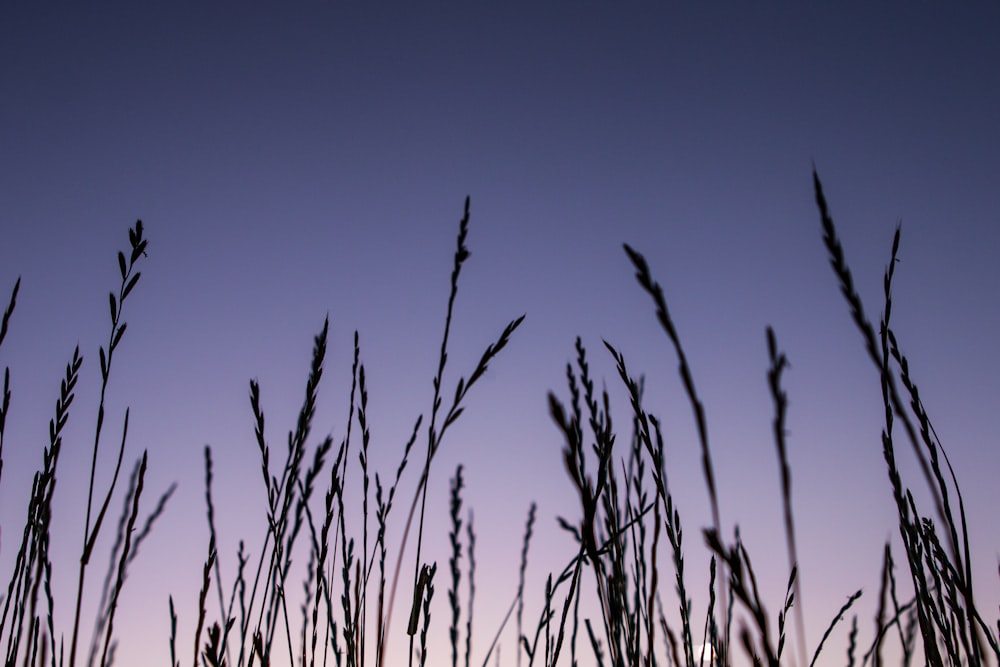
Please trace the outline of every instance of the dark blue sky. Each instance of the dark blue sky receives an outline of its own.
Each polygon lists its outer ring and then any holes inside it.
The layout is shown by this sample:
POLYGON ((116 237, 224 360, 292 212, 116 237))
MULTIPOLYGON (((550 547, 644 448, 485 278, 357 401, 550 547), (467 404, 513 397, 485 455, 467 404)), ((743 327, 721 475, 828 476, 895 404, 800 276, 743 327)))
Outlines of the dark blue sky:
MULTIPOLYGON (((479 532, 484 580, 477 622, 490 637, 515 590, 518 545, 529 502, 541 505, 531 576, 537 588, 573 554, 553 518, 578 516, 544 395, 553 388, 564 395, 564 367, 580 334, 614 397, 620 425, 628 409, 600 340, 612 341, 648 379, 650 406, 668 425, 670 472, 691 544, 690 576, 707 576, 697 531, 710 522, 690 412, 677 383, 675 360, 620 247, 626 241, 645 254, 671 305, 707 410, 726 528, 738 522, 778 607, 786 571, 765 372, 764 326, 772 324, 791 360, 789 424, 805 603, 812 646, 847 594, 863 586, 862 627, 874 611, 882 542, 897 534, 880 448, 881 412, 878 383, 825 260, 809 170, 817 165, 871 319, 879 315, 881 280, 896 222, 904 226, 893 319, 965 492, 984 597, 996 608, 998 426, 991 417, 1000 391, 995 349, 1000 131, 1000 5, 994 3, 717 2, 391 4, 333 3, 99 3, 7 3, 0 10, 0 290, 22 275, 22 291, 0 363, 11 368, 14 397, 5 440, 0 563, 7 564, 64 365, 78 342, 87 360, 63 471, 86 462, 98 385, 97 348, 107 337, 106 292, 116 285, 115 251, 125 244, 127 227, 142 217, 151 243, 142 281, 126 312, 129 328, 112 383, 111 425, 131 406, 129 454, 150 449, 149 488, 181 487, 122 595, 141 628, 122 635, 122 661, 149 643, 166 648, 168 592, 192 615, 207 537, 202 506, 201 449, 208 442, 216 449, 223 569, 232 577, 237 539, 253 549, 265 526, 246 381, 259 378, 275 446, 291 426, 303 389, 312 334, 331 315, 331 358, 316 428, 344 435, 353 330, 360 330, 372 401, 373 460, 386 474, 394 469, 412 421, 428 408, 463 197, 472 196, 471 249, 457 304, 450 382, 467 373, 507 321, 525 312, 526 322, 475 392, 434 473, 432 538, 445 554, 446 478, 463 461, 479 532)), ((76 554, 84 484, 66 474, 57 493, 66 551, 76 554)), ((60 576, 73 579, 70 557, 60 576)))

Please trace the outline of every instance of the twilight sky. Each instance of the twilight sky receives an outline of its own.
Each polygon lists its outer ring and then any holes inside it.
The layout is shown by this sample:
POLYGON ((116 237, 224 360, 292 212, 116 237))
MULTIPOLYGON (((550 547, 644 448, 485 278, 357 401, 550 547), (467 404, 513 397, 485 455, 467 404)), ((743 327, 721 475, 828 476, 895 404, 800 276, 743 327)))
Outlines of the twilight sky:
MULTIPOLYGON (((579 334, 611 394, 617 422, 627 428, 629 408, 601 339, 614 343, 647 379, 647 405, 666 425, 669 474, 684 523, 696 615, 704 612, 708 564, 699 531, 711 521, 691 417, 672 352, 620 246, 625 241, 643 253, 664 287, 707 412, 725 530, 739 524, 774 615, 782 600, 787 570, 766 373, 765 325, 773 325, 792 366, 786 375, 793 488, 810 648, 850 592, 864 588, 858 610, 862 646, 870 644, 883 542, 899 538, 879 440, 882 416, 878 381, 826 262, 810 178, 816 164, 870 318, 879 317, 882 276, 896 222, 903 227, 893 318, 923 397, 963 485, 980 598, 992 622, 1000 599, 997 522, 1000 427, 991 415, 1000 396, 1000 360, 995 354, 1000 133, 1000 4, 778 2, 486 3, 115 3, 3 3, 0 8, 0 292, 3 306, 18 275, 23 282, 0 364, 10 368, 12 389, 0 490, 0 563, 8 574, 63 370, 78 343, 85 358, 56 491, 57 624, 69 630, 99 384, 98 348, 108 337, 107 292, 119 284, 115 255, 140 217, 150 242, 139 285, 125 306, 129 327, 112 370, 101 481, 106 484, 126 405, 131 408, 127 462, 149 449, 146 508, 174 480, 180 487, 135 564, 122 596, 120 665, 167 653, 169 593, 177 603, 186 656, 208 538, 204 509, 202 448, 214 447, 222 574, 231 581, 239 538, 256 557, 266 525, 247 381, 259 379, 272 450, 282 452, 304 391, 312 339, 329 313, 333 332, 314 433, 344 436, 354 330, 358 330, 368 376, 373 464, 385 478, 394 472, 413 421, 429 408, 463 198, 471 196, 470 250, 456 305, 446 395, 508 321, 524 313, 526 321, 474 391, 431 472, 427 557, 439 560, 437 655, 446 651, 447 479, 464 463, 467 507, 475 509, 479 574, 474 655, 481 659, 516 590, 521 535, 530 502, 540 504, 528 572, 527 615, 537 614, 546 574, 562 568, 574 551, 554 518, 580 518, 545 397, 553 389, 566 400, 565 368, 579 334)), ((399 491, 408 506, 417 478, 412 465, 399 491)), ((841 660, 847 625, 832 639, 831 659, 841 660)), ((106 564, 100 554, 87 585, 96 590, 106 564)), ((514 636, 507 628, 502 654, 513 660, 514 636)), ((397 507, 389 551, 406 515, 397 507)))

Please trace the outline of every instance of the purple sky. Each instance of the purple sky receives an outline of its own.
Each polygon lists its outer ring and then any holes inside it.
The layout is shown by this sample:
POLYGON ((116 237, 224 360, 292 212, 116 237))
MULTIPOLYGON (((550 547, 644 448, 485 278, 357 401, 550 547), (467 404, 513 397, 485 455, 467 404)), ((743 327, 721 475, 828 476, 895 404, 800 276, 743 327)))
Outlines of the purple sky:
MULTIPOLYGON (((204 515, 202 447, 214 446, 223 575, 232 578, 238 539, 256 556, 265 527, 262 488, 247 392, 249 378, 259 379, 272 449, 280 452, 303 395, 312 338, 328 313, 333 327, 315 434, 344 436, 353 332, 358 329, 369 381, 373 466, 391 476, 415 417, 429 411, 456 235, 465 195, 471 195, 470 258, 463 271, 445 386, 450 391, 509 320, 526 313, 524 324, 475 390, 432 471, 428 557, 439 560, 437 639, 441 656, 446 642, 447 478, 464 462, 467 505, 475 509, 480 573, 474 654, 481 657, 516 590, 520 542, 529 502, 539 502, 539 517, 529 564, 528 616, 537 614, 545 577, 574 554, 554 517, 580 515, 545 399, 551 389, 566 400, 565 369, 578 334, 589 348, 594 374, 608 384, 618 425, 629 424, 628 405, 601 339, 613 342, 648 380, 648 406, 667 426, 669 475, 687 532, 689 582, 698 616, 706 605, 707 561, 699 531, 711 521, 691 415, 677 378, 675 358, 620 246, 626 241, 644 254, 667 296, 707 411, 725 530, 738 523, 776 615, 787 572, 766 373, 765 325, 773 325, 792 366, 786 376, 794 499, 810 648, 850 592, 865 588, 858 610, 862 646, 870 642, 883 542, 898 535, 879 439, 882 421, 879 385, 826 261, 810 179, 815 162, 870 318, 880 315, 881 280, 896 222, 904 226, 893 318, 925 401, 962 484, 982 605, 994 621, 998 601, 996 516, 1000 426, 990 416, 1000 396, 1000 361, 995 353, 1000 131, 1000 4, 779 2, 475 3, 372 8, 361 3, 98 3, 1 3, 0 18, 0 299, 22 277, 16 312, 0 355, 13 380, 0 499, 0 563, 7 574, 64 367, 78 343, 85 360, 56 492, 57 622, 68 633, 99 384, 98 348, 108 337, 106 292, 118 286, 115 254, 141 217, 150 243, 142 279, 125 308, 129 327, 111 375, 103 484, 126 405, 131 407, 127 461, 148 449, 147 505, 174 480, 180 488, 135 565, 122 596, 120 665, 167 652, 169 593, 177 602, 186 656, 208 537, 204 515)), ((416 479, 413 465, 404 478, 389 547, 392 552, 416 479)), ((847 625, 834 636, 831 656, 840 662, 847 625)), ((96 590, 106 564, 100 554, 87 585, 96 590)), ((502 655, 514 659, 513 633, 506 632, 502 655)))

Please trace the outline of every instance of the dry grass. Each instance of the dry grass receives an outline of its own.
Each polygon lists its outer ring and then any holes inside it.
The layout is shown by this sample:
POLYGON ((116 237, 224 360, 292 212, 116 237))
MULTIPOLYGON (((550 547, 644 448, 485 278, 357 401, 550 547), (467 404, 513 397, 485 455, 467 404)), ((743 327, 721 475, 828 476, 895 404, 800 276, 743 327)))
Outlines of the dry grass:
MULTIPOLYGON (((610 666, 816 664, 826 641, 852 609, 861 591, 847 596, 812 655, 807 655, 785 425, 788 403, 781 381, 788 362, 771 328, 766 329, 768 372, 788 565, 786 592, 772 617, 760 593, 751 557, 737 530, 730 541, 724 538, 706 414, 664 292, 642 254, 626 244, 625 252, 677 359, 680 380, 693 413, 713 524, 702 532, 711 554, 708 581, 692 582, 687 573, 682 515, 671 492, 660 420, 643 405, 643 384, 616 346, 603 342, 630 402, 628 437, 615 428, 607 389, 598 393, 586 346, 577 338, 575 363, 567 366, 568 401, 549 394, 550 413, 562 439, 565 470, 579 500, 579 517, 559 521, 577 545, 563 569, 546 577, 540 610, 526 608, 529 557, 537 510, 532 503, 525 525, 516 589, 500 628, 484 630, 494 640, 475 657, 472 648, 476 580, 476 536, 471 509, 465 514, 463 466, 458 466, 450 483, 447 600, 451 665, 501 663, 502 638, 512 617, 515 640, 502 659, 516 665, 596 664, 610 666), (672 588, 680 602, 675 610, 663 608, 664 585, 672 588), (691 596, 707 597, 705 617, 694 617, 691 596)), ((177 637, 177 608, 170 598, 169 662, 176 667, 184 660, 212 667, 266 665, 386 666, 388 640, 397 633, 407 638, 409 665, 443 664, 449 656, 430 654, 427 632, 440 601, 437 563, 424 561, 425 516, 434 463, 449 429, 464 413, 470 391, 517 330, 524 317, 511 320, 466 374, 451 381, 449 342, 462 268, 468 257, 469 203, 467 199, 459 229, 428 418, 417 416, 391 481, 370 466, 368 390, 359 334, 354 337, 352 379, 344 439, 313 438, 312 430, 327 351, 328 321, 315 336, 302 405, 281 460, 272 460, 259 384, 250 381, 249 396, 266 506, 257 546, 238 545, 236 578, 223 582, 219 562, 212 451, 205 448, 205 501, 209 536, 192 638, 177 637), (345 491, 349 481, 360 484, 360 507, 352 506, 345 491), (400 492, 411 498, 405 519, 393 511, 400 492), (306 562, 304 582, 293 581, 293 562, 306 562), (390 524, 402 527, 398 543, 389 543, 390 524), (415 479, 407 475, 411 460, 420 461, 415 479)), ((896 231, 884 280, 883 314, 877 330, 871 325, 853 281, 817 175, 813 178, 824 240, 834 273, 879 378, 885 418, 882 443, 909 578, 899 576, 891 546, 885 545, 875 631, 867 648, 859 643, 856 614, 851 621, 847 664, 881 665, 885 642, 898 642, 903 664, 978 665, 1000 663, 997 628, 988 625, 975 601, 965 505, 952 467, 937 436, 891 322, 893 278, 900 237, 896 231), (896 443, 902 436, 914 452, 934 508, 922 514, 896 463, 896 443)), ((76 349, 63 376, 41 468, 34 475, 27 515, 2 604, 0 634, 6 665, 76 665, 84 584, 97 539, 117 489, 122 507, 87 651, 87 666, 114 663, 116 610, 128 568, 174 491, 166 490, 140 525, 146 470, 145 452, 136 462, 124 492, 117 488, 129 424, 126 410, 110 485, 95 490, 98 455, 104 432, 105 397, 116 352, 126 330, 122 308, 136 285, 147 243, 141 222, 129 231, 129 250, 118 254, 121 283, 109 296, 109 343, 99 349, 101 383, 73 620, 55 619, 49 532, 62 438, 84 359, 76 349)), ((0 474, 12 383, 6 370, 0 412, 0 474)), ((20 286, 17 280, 2 318, 0 345, 6 335, 20 286)))
MULTIPOLYGON (((86 577, 95 546, 116 489, 128 434, 128 411, 125 412, 112 480, 105 491, 95 490, 98 455, 104 431, 105 401, 115 355, 127 329, 123 316, 125 302, 136 286, 141 275, 137 267, 144 256, 147 242, 143 235, 142 221, 129 230, 129 255, 119 251, 117 258, 121 281, 117 291, 109 293, 110 331, 107 345, 99 348, 101 386, 94 437, 77 587, 75 598, 75 612, 69 635, 57 634, 52 586, 51 521, 63 433, 69 417, 83 360, 78 347, 74 350, 61 383, 54 416, 49 423, 49 441, 43 452, 42 468, 34 473, 26 518, 0 615, 0 639, 5 645, 5 664, 75 665, 82 630, 80 623, 86 577), (68 663, 65 653, 67 641, 69 650, 68 663)), ((135 535, 146 470, 146 451, 136 463, 124 494, 123 507, 95 615, 95 622, 87 658, 87 666, 112 663, 116 645, 113 631, 119 596, 129 567, 173 492, 173 486, 162 495, 135 535)), ((3 433, 11 397, 9 369, 5 369, 3 408, 0 414, 0 457, 3 449, 3 433)), ((0 344, 6 334, 20 284, 17 279, 0 330, 0 344)))

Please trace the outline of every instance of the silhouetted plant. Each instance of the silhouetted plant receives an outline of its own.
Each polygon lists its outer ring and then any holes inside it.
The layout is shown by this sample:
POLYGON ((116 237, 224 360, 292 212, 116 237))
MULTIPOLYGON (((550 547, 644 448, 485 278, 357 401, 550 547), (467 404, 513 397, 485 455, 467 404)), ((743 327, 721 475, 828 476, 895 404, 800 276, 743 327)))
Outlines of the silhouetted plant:
MULTIPOLYGON (((587 662, 614 667, 650 667, 661 664, 707 667, 735 665, 740 650, 753 665, 816 664, 826 642, 862 593, 848 595, 810 656, 806 641, 785 426, 789 403, 781 381, 789 364, 771 327, 766 328, 767 386, 774 408, 772 428, 778 465, 788 567, 784 597, 772 618, 761 594, 749 553, 736 526, 731 543, 723 535, 707 418, 681 338, 668 309, 666 294, 642 254, 625 244, 625 253, 677 360, 680 380, 693 415, 713 524, 703 531, 709 554, 707 586, 693 585, 680 511, 669 484, 662 422, 644 406, 644 379, 632 373, 621 350, 604 341, 630 405, 628 444, 615 427, 608 389, 597 391, 587 349, 578 337, 566 373, 568 402, 548 394, 549 411, 562 439, 562 462, 579 502, 579 518, 557 520, 577 546, 561 571, 546 573, 539 610, 527 608, 529 548, 536 530, 536 505, 531 503, 525 525, 513 599, 482 657, 500 663, 503 632, 514 617, 514 664, 551 666, 587 662), (702 589, 708 597, 704 620, 694 617, 692 595, 702 589), (665 613, 661 587, 667 580, 677 596, 677 608, 665 613), (789 647, 792 611, 797 631, 797 651, 789 647), (593 597, 584 597, 584 581, 592 581, 593 597)), ((345 434, 336 447, 330 435, 313 441, 312 429, 327 350, 329 319, 314 338, 304 398, 282 462, 272 463, 259 384, 250 380, 249 395, 266 508, 260 545, 255 557, 240 540, 232 585, 224 584, 216 544, 226 523, 217 521, 212 448, 204 448, 208 554, 203 566, 192 647, 193 667, 244 667, 274 665, 386 666, 393 609, 408 538, 416 522, 414 570, 405 634, 409 664, 439 664, 428 644, 438 563, 424 561, 423 544, 430 471, 449 428, 464 412, 470 390, 520 326, 523 316, 509 322, 447 399, 445 385, 451 330, 461 271, 468 258, 469 199, 459 226, 421 466, 397 547, 387 543, 393 506, 424 420, 418 415, 390 483, 371 465, 368 380, 356 331, 345 434), (299 628, 294 627, 288 611, 294 562, 304 561, 299 628), (360 513, 355 524, 345 487, 351 478, 361 481, 360 513), (357 474, 349 470, 354 421, 360 434, 357 474), (214 585, 219 617, 207 606, 214 585), (317 500, 317 485, 328 474, 325 493, 317 500), (396 561, 390 583, 386 567, 392 553, 396 561)), ((933 426, 891 321, 893 279, 901 235, 897 227, 883 283, 884 309, 876 334, 854 285, 818 176, 812 173, 824 241, 835 276, 879 378, 885 422, 881 442, 911 586, 897 581, 891 544, 885 544, 873 639, 859 661, 881 667, 886 639, 898 639, 903 666, 921 658, 934 667, 1000 663, 999 633, 982 618, 974 593, 966 511, 956 475, 933 426), (898 423, 913 450, 934 506, 932 516, 922 515, 895 459, 898 423)), ((5 643, 4 664, 64 666, 64 638, 54 616, 50 530, 60 451, 83 360, 77 347, 62 378, 40 470, 34 474, 23 528, 0 612, 0 642, 5 643)), ((129 251, 117 253, 122 283, 109 296, 111 329, 107 345, 99 348, 101 381, 68 664, 75 666, 86 573, 118 481, 129 426, 127 408, 110 485, 94 492, 112 364, 126 329, 122 307, 138 282, 147 244, 139 221, 129 232, 129 251)), ((115 617, 128 568, 174 492, 172 485, 137 529, 147 466, 145 451, 130 474, 90 639, 87 664, 111 665, 116 652, 115 617)), ((463 521, 463 465, 458 465, 449 487, 449 633, 452 666, 457 667, 462 653, 463 522, 468 599, 465 609, 464 665, 472 665, 476 559, 472 511, 463 521)), ((7 368, 0 403, 0 480, 12 386, 7 368)), ((169 664, 178 667, 177 612, 170 596, 169 664)), ((855 665, 859 649, 857 615, 848 629, 847 665, 855 665)), ((2 346, 21 286, 16 279, 0 327, 2 346)))
MULTIPOLYGON (((52 585, 53 562, 50 550, 50 530, 58 468, 64 435, 84 359, 76 346, 61 383, 54 416, 49 423, 49 441, 43 452, 42 468, 34 474, 22 539, 14 561, 0 618, 0 641, 6 635, 5 665, 65 664, 64 637, 57 638, 52 585)), ((73 625, 69 640, 69 666, 75 665, 87 569, 116 488, 127 439, 129 410, 125 410, 121 438, 112 479, 99 505, 95 505, 95 481, 113 359, 128 326, 123 318, 124 303, 136 286, 141 275, 137 268, 140 259, 146 256, 147 241, 143 236, 142 221, 129 230, 129 255, 118 251, 117 258, 121 281, 117 291, 109 293, 110 333, 107 345, 99 348, 101 381, 95 433, 91 453, 91 465, 73 625)), ((147 466, 147 455, 144 450, 131 475, 95 618, 87 664, 94 665, 100 652, 101 667, 113 663, 115 653, 114 622, 121 590, 127 577, 128 569, 174 491, 173 485, 164 493, 138 533, 134 535, 147 466)), ((4 429, 10 405, 11 389, 9 368, 5 368, 3 396, 0 406, 0 473, 2 469, 4 429)), ((20 277, 15 284, 0 327, 0 344, 5 338, 20 286, 20 277)))

